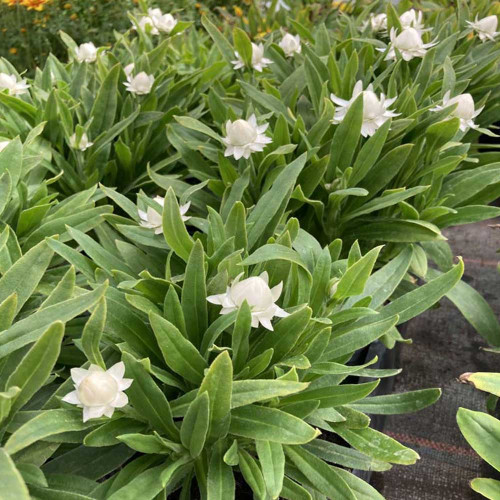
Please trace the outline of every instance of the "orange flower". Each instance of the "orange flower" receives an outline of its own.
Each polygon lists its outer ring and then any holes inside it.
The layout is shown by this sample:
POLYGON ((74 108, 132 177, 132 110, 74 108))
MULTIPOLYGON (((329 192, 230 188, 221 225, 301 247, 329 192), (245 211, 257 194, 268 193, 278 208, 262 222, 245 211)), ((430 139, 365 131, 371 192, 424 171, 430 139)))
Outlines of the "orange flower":
POLYGON ((21 0, 21 5, 25 6, 28 10, 32 10, 41 11, 43 10, 45 5, 50 1, 48 0, 21 0))
POLYGON ((4 3, 8 4, 9 7, 12 7, 18 4, 19 2, 19 0, 2 0, 2 3, 4 3))
POLYGON ((241 17, 243 16, 243 12, 241 8, 237 6, 234 6, 234 10, 235 14, 237 17, 241 17))
POLYGON ((63 8, 67 10, 72 8, 72 7, 71 3, 65 3, 63 6, 63 8))
POLYGON ((13 55, 17 54, 18 50, 17 48, 13 47, 9 49, 9 53, 13 55))
POLYGON ((78 17, 76 13, 72 13, 74 14, 71 14, 70 19, 72 20, 76 20, 78 17))

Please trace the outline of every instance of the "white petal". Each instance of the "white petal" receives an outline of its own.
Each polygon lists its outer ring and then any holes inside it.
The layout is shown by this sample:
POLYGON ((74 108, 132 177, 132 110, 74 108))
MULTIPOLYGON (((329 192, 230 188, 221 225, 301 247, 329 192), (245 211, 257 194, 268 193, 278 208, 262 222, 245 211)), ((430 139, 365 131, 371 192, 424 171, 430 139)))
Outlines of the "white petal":
POLYGON ((222 305, 224 300, 227 296, 227 294, 219 294, 215 295, 209 296, 207 298, 207 301, 213 304, 220 305, 222 305))
POLYGON ((290 314, 278 306, 276 304, 275 307, 274 316, 282 318, 289 316, 290 314))
POLYGON ((274 301, 276 302, 279 298, 282 292, 283 286, 283 282, 281 282, 275 286, 271 289, 271 293, 274 301))
POLYGON ((125 373, 125 367, 124 362, 120 361, 107 370, 107 373, 111 375, 113 378, 119 382, 123 377, 125 373))
POLYGON ((78 386, 81 382, 88 374, 88 370, 81 368, 72 368, 70 371, 73 382, 78 386))
POLYGON ((69 393, 65 396, 62 399, 62 401, 72 404, 80 404, 80 400, 79 400, 77 391, 76 390, 69 393))
POLYGON ((259 320, 261 325, 268 330, 273 331, 274 331, 273 328, 271 321, 267 318, 262 318, 262 316, 259 320))
POLYGON ((107 417, 111 418, 114 412, 114 409, 116 409, 112 406, 106 406, 103 412, 103 416, 104 415, 107 417))
POLYGON ((129 388, 133 382, 133 379, 125 378, 124 378, 120 380, 118 384, 120 390, 123 391, 129 388))
POLYGON ((259 275, 259 276, 267 285, 269 281, 269 279, 268 274, 266 270, 259 275))
POLYGON ((349 102, 336 96, 332 93, 330 95, 330 99, 336 104, 340 106, 346 106, 350 103, 349 102))
POLYGON ((111 404, 114 408, 119 408, 123 407, 128 404, 128 396, 123 392, 119 392, 116 397, 115 399, 111 404))
POLYGON ((90 419, 99 418, 103 415, 107 407, 103 406, 91 407, 84 406, 83 411, 83 422, 85 422, 90 419))

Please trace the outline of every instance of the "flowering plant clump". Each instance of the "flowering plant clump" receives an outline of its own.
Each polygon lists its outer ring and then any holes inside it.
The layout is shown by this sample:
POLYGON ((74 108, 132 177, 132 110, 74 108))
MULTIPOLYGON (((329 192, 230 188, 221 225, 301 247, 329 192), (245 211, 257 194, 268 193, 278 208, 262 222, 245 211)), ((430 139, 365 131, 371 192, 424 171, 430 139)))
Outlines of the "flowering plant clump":
POLYGON ((389 348, 404 340, 398 328, 448 296, 488 343, 500 346, 500 325, 485 300, 461 279, 464 269, 443 236, 443 228, 498 217, 500 210, 488 204, 500 194, 499 156, 481 143, 482 135, 497 136, 500 48, 495 41, 496 29, 493 9, 478 0, 457 8, 427 1, 424 10, 408 3, 335 2, 326 8, 314 2, 259 2, 203 13, 195 24, 189 10, 170 10, 140 0, 110 44, 92 30, 79 37, 60 31, 65 57, 49 56, 31 76, 0 59, 0 471, 15 498, 183 498, 231 499, 247 493, 261 499, 382 498, 350 469, 386 471, 392 464, 411 465, 419 455, 371 426, 370 415, 408 413, 435 403, 441 391, 425 388, 401 394, 373 395, 381 378, 397 375, 401 370, 373 368, 376 359, 356 360, 359 353, 377 340, 389 348))

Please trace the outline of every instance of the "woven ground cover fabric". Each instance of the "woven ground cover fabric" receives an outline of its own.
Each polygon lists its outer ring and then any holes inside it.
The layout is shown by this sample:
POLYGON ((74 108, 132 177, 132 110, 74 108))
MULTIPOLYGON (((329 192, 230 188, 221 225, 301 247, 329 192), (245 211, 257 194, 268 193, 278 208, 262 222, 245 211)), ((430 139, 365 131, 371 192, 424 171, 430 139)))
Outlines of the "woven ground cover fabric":
MULTIPOLYGON (((481 350, 486 344, 483 340, 456 310, 449 300, 443 298, 440 308, 428 311, 409 323, 406 338, 413 338, 413 344, 400 346, 396 366, 404 366, 405 370, 396 378, 394 391, 399 392, 434 386, 441 386, 444 394, 435 405, 416 414, 387 417, 384 432, 417 451, 422 459, 413 467, 396 466, 383 474, 377 473, 372 476, 372 484, 389 500, 468 500, 484 498, 470 490, 469 481, 478 476, 500 478, 499 474, 486 464, 469 446, 461 434, 456 424, 456 413, 459 406, 475 410, 485 411, 486 394, 458 382, 457 377, 465 371, 499 371, 498 356, 481 350)), ((464 280, 481 293, 500 316, 500 293, 496 268, 499 257, 496 252, 500 245, 500 230, 489 227, 500 221, 490 221, 456 228, 445 231, 455 255, 463 255, 466 267, 464 280)))

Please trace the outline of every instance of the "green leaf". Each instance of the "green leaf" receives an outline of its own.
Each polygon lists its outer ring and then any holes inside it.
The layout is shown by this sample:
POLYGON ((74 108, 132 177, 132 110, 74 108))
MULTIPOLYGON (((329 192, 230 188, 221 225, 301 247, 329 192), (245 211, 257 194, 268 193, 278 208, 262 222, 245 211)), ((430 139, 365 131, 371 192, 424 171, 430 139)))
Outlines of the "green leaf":
POLYGON ((493 467, 500 471, 500 421, 488 414, 459 407, 457 415, 457 422, 462 433, 472 448, 487 462, 493 467))
POLYGON ((231 407, 235 408, 248 405, 259 401, 263 401, 277 397, 281 397, 296 393, 305 390, 309 384, 300 382, 281 380, 238 380, 233 382, 233 390, 232 394, 231 407))
POLYGON ((239 55, 243 61, 247 66, 251 64, 252 58, 252 51, 253 53, 251 42, 246 32, 236 26, 233 30, 233 40, 235 48, 239 55))
POLYGON ((207 297, 205 275, 205 255, 202 243, 198 239, 192 248, 187 263, 182 291, 181 302, 188 337, 195 345, 199 345, 208 327, 207 302, 207 297))
POLYGON ((267 244, 258 248, 249 256, 242 261, 239 265, 245 266, 254 265, 259 263, 266 262, 273 260, 283 260, 295 263, 302 267, 309 273, 306 265, 302 260, 299 254, 294 250, 284 245, 278 244, 267 244))
POLYGON ((6 385, 7 390, 13 387, 19 387, 21 390, 12 404, 11 411, 12 416, 19 409, 26 404, 45 383, 49 377, 54 366, 59 356, 62 341, 64 334, 64 324, 61 322, 54 322, 36 342, 22 359, 8 379, 6 385))
POLYGON ((2 479, 2 500, 30 500, 30 495, 27 487, 20 473, 14 463, 5 449, 0 448, 0 475, 2 479))
POLYGON ((101 133, 109 130, 115 123, 115 118, 119 93, 118 90, 118 82, 122 69, 121 64, 116 64, 108 73, 103 81, 95 99, 90 115, 92 118, 92 122, 90 126, 91 137, 96 137, 101 133))
POLYGON ((433 305, 446 294, 459 282, 464 270, 464 265, 461 258, 459 262, 452 269, 422 286, 400 297, 381 309, 379 318, 382 319, 395 314, 399 316, 398 324, 403 323, 423 312, 433 305))
POLYGON ((204 392, 196 397, 194 401, 190 404, 182 422, 180 433, 180 439, 185 448, 189 450, 191 456, 195 458, 200 454, 204 446, 210 422, 209 417, 209 397, 208 392, 204 392))
POLYGON ((105 364, 100 351, 100 341, 106 321, 106 298, 101 298, 96 307, 87 321, 83 330, 81 339, 82 345, 82 349, 90 362, 105 368, 105 364))
POLYGON ((285 452, 292 462, 314 487, 329 498, 343 500, 356 500, 356 497, 347 484, 333 467, 331 467, 322 460, 317 457, 300 446, 285 446, 285 452))
POLYGON ((395 440, 384 434, 369 427, 361 429, 349 429, 345 427, 338 427, 334 430, 343 439, 356 449, 376 459, 396 464, 407 465, 413 465, 420 457, 416 452, 402 445, 395 440))
POLYGON ((174 116, 175 120, 183 126, 189 129, 194 130, 214 139, 219 142, 221 141, 221 137, 215 132, 210 128, 198 120, 194 118, 187 116, 174 116))
POLYGON ((356 295, 361 294, 376 262, 377 258, 382 246, 378 246, 371 250, 354 264, 349 267, 338 283, 337 289, 333 297, 339 300, 356 295))
POLYGON ((46 410, 17 429, 8 439, 4 447, 5 451, 12 455, 36 442, 47 438, 54 435, 66 432, 83 430, 95 424, 92 422, 83 423, 81 410, 76 410, 55 409, 53 410, 46 410))
POLYGON ((470 484, 472 489, 487 498, 491 500, 498 500, 500 497, 500 481, 494 479, 482 478, 474 478, 470 484))
POLYGON ((460 377, 460 381, 469 383, 470 384, 477 389, 487 392, 496 396, 500 398, 500 373, 480 372, 474 373, 468 373, 464 374, 460 377))
POLYGON ((282 445, 278 443, 267 441, 257 440, 255 443, 258 457, 260 462, 262 473, 266 487, 267 492, 272 499, 277 499, 281 492, 283 485, 285 462, 285 457, 282 445))
POLYGON ((249 405, 232 410, 231 417, 230 432, 235 435, 257 440, 264 440, 286 444, 302 444, 313 440, 320 433, 299 418, 284 412, 277 409, 254 405, 249 405))
POLYGON ((6 330, 11 326, 16 314, 17 306, 17 294, 14 292, 0 303, 0 332, 6 330))
POLYGON ((122 357, 126 367, 127 376, 135 380, 127 391, 128 396, 134 408, 140 408, 141 413, 150 423, 159 432, 165 433, 170 439, 177 440, 179 432, 173 420, 171 409, 167 399, 141 362, 138 361, 129 354, 124 351, 122 357))
POLYGON ((77 297, 46 308, 35 313, 19 321, 0 335, 0 358, 28 344, 37 340, 45 331, 47 327, 53 323, 54 318, 57 318, 64 323, 72 319, 95 305, 106 291, 107 282, 92 291, 85 293, 77 297))
POLYGON ((187 231, 181 215, 180 210, 174 190, 170 187, 167 192, 165 199, 162 220, 164 239, 171 249, 172 248, 177 255, 187 262, 192 249, 195 243, 187 231))
POLYGON ((327 168, 326 177, 327 182, 331 182, 334 177, 335 171, 338 167, 343 171, 350 165, 356 149, 359 140, 363 118, 363 92, 351 105, 341 123, 337 126, 331 143, 330 152, 330 160, 327 168))
POLYGON ((282 170, 274 182, 270 190, 265 193, 258 201, 248 218, 247 223, 250 228, 248 235, 248 243, 250 248, 253 248, 259 239, 263 236, 274 231, 274 227, 269 226, 280 209, 284 212, 284 205, 290 196, 298 176, 302 170, 306 161, 307 155, 304 153, 282 170))
POLYGON ((76 274, 74 266, 70 266, 70 268, 47 298, 39 308, 42 309, 47 307, 70 299, 73 295, 76 279, 76 274))
POLYGON ((16 313, 20 311, 22 307, 32 294, 38 285, 44 274, 53 256, 53 252, 45 242, 41 242, 30 250, 14 263, 2 277, 0 280, 0 302, 2 302, 13 293, 17 293, 17 300, 16 313), (26 273, 29 269, 29 279, 26 279, 26 273))
POLYGON ((207 371, 198 391, 198 396, 207 391, 209 397, 210 407, 210 420, 209 439, 213 440, 226 435, 229 424, 231 407, 231 401, 233 377, 233 369, 231 359, 228 352, 224 351, 214 360, 207 371))
POLYGON ((240 470, 246 482, 252 490, 255 498, 262 500, 266 498, 266 488, 263 476, 260 469, 257 464, 256 460, 248 453, 242 449, 238 449, 239 465, 240 470))
POLYGON ((199 384, 203 378, 204 371, 207 366, 205 361, 191 342, 185 338, 175 326, 165 319, 151 312, 150 317, 151 325, 167 366, 175 372, 187 380, 195 384, 199 384))
POLYGON ((235 59, 234 50, 230 43, 227 40, 220 32, 216 26, 204 15, 201 19, 201 22, 203 26, 207 31, 210 36, 221 53, 228 63, 235 59))
MULTIPOLYGON (((246 300, 245 300, 238 310, 232 336, 232 356, 234 369, 237 373, 243 366, 247 359, 249 351, 249 338, 251 331, 251 324, 252 320, 251 313, 251 309, 246 300)), ((234 397, 234 385, 233 387, 233 399, 234 397)))
MULTIPOLYGON (((490 344, 496 346, 500 346, 500 324, 495 314, 485 299, 472 287, 463 281, 458 281, 454 288, 447 292, 446 295, 460 311, 482 337, 490 344)), ((428 269, 427 277, 432 280, 441 277, 443 273, 434 269, 428 269)))
POLYGON ((406 393, 393 394, 377 396, 373 396, 349 405, 349 407, 368 414, 383 414, 388 415, 410 413, 418 411, 435 403, 441 395, 441 390, 433 388, 406 392, 406 393))
POLYGON ((232 467, 226 464, 223 459, 225 453, 223 440, 219 440, 214 446, 210 459, 207 477, 207 500, 219 500, 223 499, 232 500, 235 498, 235 482, 232 470, 232 467))

